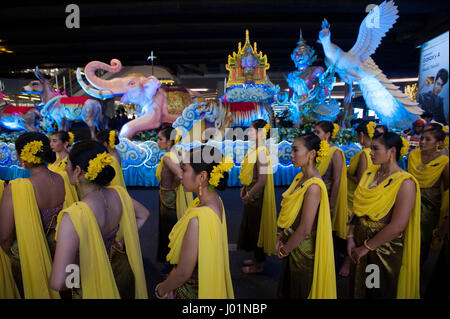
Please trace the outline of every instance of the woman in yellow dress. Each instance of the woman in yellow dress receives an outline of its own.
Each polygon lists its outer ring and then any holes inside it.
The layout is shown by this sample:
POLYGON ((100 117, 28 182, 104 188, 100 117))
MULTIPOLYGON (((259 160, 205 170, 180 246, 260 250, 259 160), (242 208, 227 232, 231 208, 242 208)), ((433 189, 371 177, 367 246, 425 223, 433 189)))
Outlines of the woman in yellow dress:
POLYGON ((327 190, 316 167, 316 161, 320 161, 326 154, 327 142, 322 140, 314 134, 306 134, 296 139, 293 143, 291 157, 294 167, 301 167, 302 172, 297 175, 287 191, 283 195, 280 214, 278 218, 278 226, 283 230, 278 234, 277 247, 277 256, 283 259, 282 271, 278 287, 278 298, 315 299, 336 299, 336 283, 331 220, 329 206, 327 190))
POLYGON ((111 182, 111 186, 120 186, 126 189, 126 185, 124 180, 122 167, 121 165, 122 163, 120 155, 115 146, 119 144, 120 142, 119 138, 115 130, 103 130, 96 134, 96 140, 103 144, 107 149, 109 154, 113 155, 112 159, 113 161, 112 166, 116 172, 116 174, 111 182))
POLYGON ((81 287, 74 287, 72 294, 75 298, 80 297, 87 299, 148 298, 142 260, 138 231, 149 217, 149 211, 142 205, 130 197, 125 189, 120 186, 108 186, 115 175, 115 171, 112 166, 112 157, 103 145, 95 141, 85 141, 75 145, 70 152, 67 164, 67 171, 71 184, 76 185, 80 200, 62 211, 58 216, 58 222, 56 238, 56 249, 49 284, 55 290, 66 290, 67 266, 72 264, 79 267, 78 278, 81 287))
POLYGON ((371 146, 371 157, 374 165, 365 171, 354 194, 353 211, 354 215, 349 228, 347 238, 347 245, 348 253, 353 262, 351 270, 350 283, 351 292, 354 298, 380 299, 384 298, 413 299, 419 298, 420 236, 420 187, 416 179, 409 173, 401 169, 398 164, 399 159, 408 152, 409 144, 405 139, 392 132, 374 135, 371 146))
POLYGON ((191 192, 184 192, 184 188, 181 182, 182 172, 180 164, 182 159, 182 153, 175 150, 174 145, 180 141, 181 137, 181 132, 169 126, 163 126, 158 133, 158 139, 157 143, 160 150, 167 152, 161 159, 156 171, 156 177, 160 183, 159 188, 159 210, 158 243, 157 260, 162 263, 166 263, 166 257, 169 251, 168 245, 169 243, 169 235, 173 227, 184 214, 188 206, 193 201, 193 196, 191 192))
POLYGON ((19 178, 11 181, 5 189, 0 205, 0 244, 3 250, 11 259, 11 268, 15 283, 22 297, 27 298, 51 299, 60 297, 59 293, 51 289, 48 283, 50 275, 52 257, 54 253, 56 244, 54 240, 57 215, 59 211, 73 203, 75 199, 70 197, 70 192, 61 175, 48 170, 47 164, 55 161, 55 153, 51 151, 49 139, 42 133, 33 132, 22 134, 15 142, 17 156, 23 167, 29 169, 31 178, 19 178))
POLYGON ((244 205, 241 223, 237 245, 237 249, 254 252, 254 259, 245 260, 242 269, 245 274, 262 273, 266 254, 275 254, 276 230, 276 207, 273 180, 273 173, 270 158, 270 153, 265 144, 265 140, 269 134, 270 126, 266 121, 259 119, 252 122, 248 132, 249 140, 255 142, 255 145, 250 148, 241 164, 241 169, 239 178, 243 186, 241 189, 240 195, 244 205))
POLYGON ((436 128, 426 129, 422 136, 418 148, 410 152, 408 156, 408 172, 412 174, 418 181, 420 185, 421 199, 421 264, 423 264, 427 258, 433 236, 433 231, 438 225, 440 218, 441 207, 443 200, 448 202, 449 174, 449 157, 441 153, 440 149, 445 137, 445 133, 440 129, 436 128), (447 192, 447 198, 444 200, 445 192, 447 192))
POLYGON ((166 260, 175 266, 166 279, 155 287, 155 294, 157 298, 202 299, 233 299, 234 295, 229 268, 229 262, 226 217, 223 203, 216 190, 226 189, 228 174, 234 164, 231 158, 223 158, 219 150, 210 146, 202 146, 192 149, 184 158, 182 164, 182 182, 187 192, 197 192, 197 198, 193 201, 183 217, 178 221, 170 234, 170 250, 166 260))
POLYGON ((328 121, 319 121, 315 127, 315 133, 321 140, 326 141, 330 144, 327 156, 319 163, 318 170, 326 186, 328 193, 333 230, 334 246, 340 257, 344 260, 345 253, 348 216, 347 201, 347 167, 344 152, 339 148, 332 144, 331 142, 336 136, 339 130, 339 126, 328 121))
MULTIPOLYGON (((348 186, 347 195, 347 206, 349 219, 353 214, 353 198, 354 192, 365 171, 373 165, 370 155, 370 148, 372 139, 375 133, 376 125, 373 121, 362 121, 356 129, 357 140, 363 149, 354 156, 350 161, 347 171, 348 186)), ((351 260, 346 251, 345 252, 345 257, 344 262, 338 274, 346 278, 349 274, 350 270, 351 260)))
POLYGON ((67 163, 67 159, 69 152, 68 147, 73 144, 74 140, 74 136, 72 132, 59 131, 54 133, 50 136, 50 146, 53 152, 57 154, 56 161, 48 165, 48 169, 58 173, 62 171, 65 171, 67 163))

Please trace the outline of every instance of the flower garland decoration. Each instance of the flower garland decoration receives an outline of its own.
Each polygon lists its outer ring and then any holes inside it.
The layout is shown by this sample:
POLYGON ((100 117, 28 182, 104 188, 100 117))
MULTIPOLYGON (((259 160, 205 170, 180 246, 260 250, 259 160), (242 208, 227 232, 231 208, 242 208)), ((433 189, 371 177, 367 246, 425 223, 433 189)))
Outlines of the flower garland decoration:
POLYGON ((329 145, 327 141, 325 140, 324 140, 320 142, 320 148, 318 152, 317 153, 316 158, 316 162, 319 163, 322 159, 328 155, 329 149, 329 145))
POLYGON ((210 188, 216 187, 219 185, 220 179, 224 177, 223 173, 231 171, 231 170, 234 165, 233 158, 230 156, 227 157, 222 159, 222 162, 215 166, 210 174, 209 182, 210 186, 210 188))
POLYGON ((407 139, 406 140, 403 136, 401 139, 402 139, 402 147, 400 151, 400 155, 401 157, 405 156, 408 152, 410 144, 407 139))
POLYGON ((112 129, 109 133, 109 146, 112 150, 113 149, 115 148, 115 144, 116 132, 113 130, 112 129))
POLYGON ((333 124, 334 128, 331 136, 331 139, 335 139, 336 136, 339 130, 339 125, 335 123, 333 124))
POLYGON ((43 143, 42 141, 35 141, 37 140, 29 142, 25 145, 20 154, 21 160, 30 163, 39 164, 42 162, 41 158, 36 156, 37 153, 42 151, 43 143))
POLYGON ((69 146, 73 144, 74 142, 74 135, 73 133, 69 131, 68 133, 69 137, 69 141, 68 142, 69 146))
POLYGON ((370 121, 366 126, 366 127, 368 134, 369 138, 372 139, 374 135, 375 131, 376 123, 375 123, 372 121, 370 121))
POLYGON ((109 153, 105 152, 98 154, 95 158, 90 160, 88 166, 87 172, 85 175, 86 180, 88 181, 92 181, 96 179, 98 175, 103 169, 105 167, 112 164, 112 157, 109 153))
POLYGON ((179 143, 182 137, 182 131, 180 129, 176 128, 175 131, 176 129, 176 136, 174 141, 174 145, 175 144, 179 143))

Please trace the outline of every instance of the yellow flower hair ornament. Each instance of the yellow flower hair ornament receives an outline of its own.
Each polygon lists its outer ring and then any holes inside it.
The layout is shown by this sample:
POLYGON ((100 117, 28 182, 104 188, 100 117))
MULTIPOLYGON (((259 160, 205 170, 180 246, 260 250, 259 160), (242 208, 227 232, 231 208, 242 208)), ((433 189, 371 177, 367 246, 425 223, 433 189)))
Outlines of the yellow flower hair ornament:
POLYGON ((37 153, 42 151, 43 143, 42 141, 31 141, 25 145, 20 154, 21 159, 26 162, 35 164, 39 164, 42 163, 42 159, 36 156, 37 153))
POLYGON ((447 126, 443 126, 442 129, 444 133, 447 133, 448 131, 448 127, 447 126))
POLYGON ((85 175, 86 180, 88 181, 92 181, 96 179, 98 175, 103 169, 105 167, 112 164, 112 156, 108 153, 106 152, 98 154, 94 159, 90 159, 88 167, 87 172, 85 175))
POLYGON ((219 186, 220 179, 224 177, 223 173, 231 171, 231 170, 234 165, 234 164, 233 160, 231 156, 227 156, 229 157, 223 158, 222 162, 215 166, 210 174, 209 182, 210 186, 210 188, 219 186))
POLYGON ((376 123, 372 122, 374 121, 369 121, 371 122, 367 123, 366 127, 368 134, 369 138, 372 139, 374 135, 375 131, 376 123))
POLYGON ((69 141, 68 142, 69 146, 73 144, 74 142, 74 134, 72 132, 68 132, 69 137, 69 141))
POLYGON ((115 142, 116 134, 115 130, 111 130, 109 133, 109 147, 112 149, 116 148, 115 147, 115 142))
POLYGON ((262 134, 264 138, 267 136, 267 131, 268 133, 271 128, 271 126, 268 122, 263 128, 263 134, 262 134))
POLYGON ((333 125, 334 128, 331 136, 331 139, 335 139, 339 130, 339 125, 335 123, 333 125))
POLYGON ((175 144, 179 143, 182 137, 182 131, 180 129, 176 128, 175 131, 176 129, 176 136, 174 141, 174 145, 175 144))
POLYGON ((328 155, 329 149, 329 145, 327 141, 325 140, 324 140, 320 142, 320 148, 318 152, 317 153, 316 158, 316 162, 319 163, 322 159, 328 155))
POLYGON ((408 152, 410 144, 407 139, 406 139, 402 137, 401 140, 402 138, 402 147, 400 151, 400 155, 401 157, 405 156, 408 152))

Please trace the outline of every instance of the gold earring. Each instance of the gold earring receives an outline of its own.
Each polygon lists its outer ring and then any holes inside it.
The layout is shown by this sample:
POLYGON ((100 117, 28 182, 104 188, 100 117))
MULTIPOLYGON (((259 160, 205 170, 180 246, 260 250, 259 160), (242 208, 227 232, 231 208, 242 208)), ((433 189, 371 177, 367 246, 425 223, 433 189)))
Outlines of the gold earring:
POLYGON ((202 188, 200 184, 198 190, 198 195, 199 197, 202 196, 202 188))

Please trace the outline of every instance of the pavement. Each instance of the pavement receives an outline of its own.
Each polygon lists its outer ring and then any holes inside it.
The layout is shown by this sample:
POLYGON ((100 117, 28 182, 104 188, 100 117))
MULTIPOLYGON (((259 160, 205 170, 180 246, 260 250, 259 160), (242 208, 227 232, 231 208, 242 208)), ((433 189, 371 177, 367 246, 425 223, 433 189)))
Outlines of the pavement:
MULTIPOLYGON (((241 270, 243 260, 253 258, 253 252, 236 251, 236 246, 241 219, 243 206, 239 196, 239 188, 229 188, 219 193, 225 206, 228 232, 230 269, 234 290, 235 298, 240 299, 272 299, 276 298, 277 287, 281 269, 282 261, 275 256, 269 256, 266 260, 263 273, 259 274, 243 274, 241 270)), ((144 225, 140 232, 141 246, 148 291, 150 298, 155 298, 154 291, 156 284, 164 280, 165 276, 168 272, 168 266, 156 261, 158 226, 158 188, 128 187, 129 194, 135 199, 147 207, 150 211, 150 217, 144 225)), ((338 298, 348 299, 348 279, 338 275, 338 270, 342 261, 336 257, 336 270, 338 298)), ((276 187, 275 191, 277 206, 277 213, 280 209, 281 195, 288 187, 276 187)))

